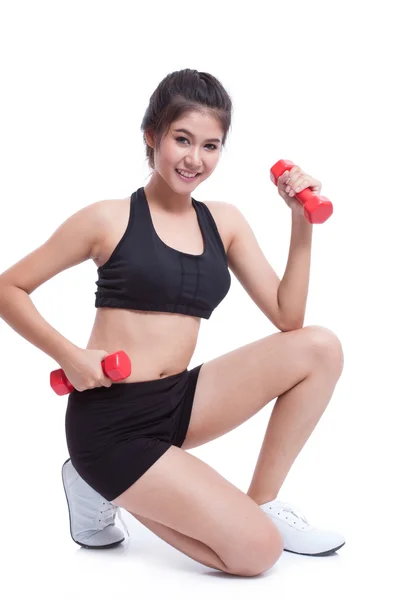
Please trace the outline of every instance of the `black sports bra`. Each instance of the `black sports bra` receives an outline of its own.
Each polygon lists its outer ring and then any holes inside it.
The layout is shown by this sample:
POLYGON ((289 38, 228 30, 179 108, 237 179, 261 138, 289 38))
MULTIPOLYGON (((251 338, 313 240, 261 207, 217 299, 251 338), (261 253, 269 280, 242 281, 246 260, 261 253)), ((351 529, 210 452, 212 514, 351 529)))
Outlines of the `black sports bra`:
POLYGON ((187 314, 207 319, 229 291, 231 279, 224 247, 212 214, 205 204, 192 198, 192 203, 195 209, 203 238, 204 250, 199 256, 179 251, 168 246, 158 236, 154 228, 148 203, 143 186, 131 195, 129 220, 125 232, 105 264, 97 269, 98 275, 95 307, 106 307, 187 314))

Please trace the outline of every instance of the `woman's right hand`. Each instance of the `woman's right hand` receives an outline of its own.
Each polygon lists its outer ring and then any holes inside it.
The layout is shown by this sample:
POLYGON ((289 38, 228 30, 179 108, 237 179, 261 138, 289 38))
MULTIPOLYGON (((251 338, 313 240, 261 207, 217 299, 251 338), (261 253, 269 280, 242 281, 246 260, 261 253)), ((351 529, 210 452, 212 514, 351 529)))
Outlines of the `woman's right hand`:
POLYGON ((87 389, 92 389, 98 387, 110 387, 113 381, 105 375, 101 363, 110 353, 102 350, 92 349, 85 349, 79 348, 60 365, 69 381, 76 390, 81 392, 87 389))

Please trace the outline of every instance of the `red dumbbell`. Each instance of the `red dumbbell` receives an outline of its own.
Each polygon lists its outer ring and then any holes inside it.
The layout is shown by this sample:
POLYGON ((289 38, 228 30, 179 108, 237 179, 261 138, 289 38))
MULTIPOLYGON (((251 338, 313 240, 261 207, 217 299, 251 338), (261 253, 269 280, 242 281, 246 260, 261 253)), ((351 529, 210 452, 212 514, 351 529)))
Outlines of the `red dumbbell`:
MULTIPOLYGON (((131 373, 131 363, 127 354, 123 351, 119 351, 109 355, 101 362, 104 374, 114 382, 122 380, 128 377, 131 373)), ((61 368, 50 372, 50 384, 53 390, 59 395, 64 395, 71 392, 75 389, 69 381, 61 368)))
MULTIPOLYGON (((308 187, 306 189, 294 195, 304 207, 304 216, 311 224, 320 224, 326 221, 330 217, 333 212, 333 206, 329 199, 324 196, 319 196, 313 193, 308 187)), ((270 176, 272 181, 276 186, 278 183, 278 179, 286 170, 290 170, 295 166, 293 162, 283 159, 274 164, 270 171, 270 176)))

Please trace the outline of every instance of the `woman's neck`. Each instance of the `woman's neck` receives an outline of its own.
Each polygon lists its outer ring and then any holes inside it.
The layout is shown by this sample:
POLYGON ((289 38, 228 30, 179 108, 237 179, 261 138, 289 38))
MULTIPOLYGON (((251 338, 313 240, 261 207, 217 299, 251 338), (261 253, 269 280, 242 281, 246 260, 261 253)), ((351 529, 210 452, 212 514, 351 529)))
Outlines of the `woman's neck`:
POLYGON ((144 189, 148 203, 157 209, 164 212, 179 214, 187 213, 192 211, 192 200, 190 194, 178 194, 167 185, 163 178, 159 175, 157 171, 154 171, 148 184, 144 188, 144 189))

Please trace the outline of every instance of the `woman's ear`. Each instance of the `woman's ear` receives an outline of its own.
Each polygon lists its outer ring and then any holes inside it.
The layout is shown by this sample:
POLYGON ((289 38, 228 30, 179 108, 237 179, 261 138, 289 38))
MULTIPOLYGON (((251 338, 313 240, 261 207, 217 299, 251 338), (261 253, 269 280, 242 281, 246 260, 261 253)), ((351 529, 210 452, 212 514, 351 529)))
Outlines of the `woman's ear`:
POLYGON ((145 132, 144 133, 144 134, 147 145, 154 149, 155 144, 154 139, 154 135, 152 131, 150 130, 145 132))

